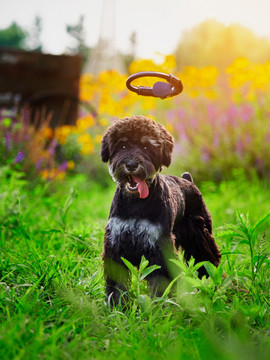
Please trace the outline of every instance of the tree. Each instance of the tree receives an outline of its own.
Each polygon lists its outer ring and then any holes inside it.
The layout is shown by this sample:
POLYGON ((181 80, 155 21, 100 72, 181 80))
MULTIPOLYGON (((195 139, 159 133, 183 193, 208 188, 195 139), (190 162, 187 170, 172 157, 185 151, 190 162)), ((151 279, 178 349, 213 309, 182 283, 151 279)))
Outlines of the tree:
POLYGON ((16 22, 13 22, 10 26, 4 29, 0 30, 0 46, 3 47, 10 47, 22 49, 24 48, 26 39, 27 39, 28 35, 27 31, 23 30, 16 22))
POLYGON ((270 48, 270 42, 266 39, 257 37, 252 31, 238 24, 234 24, 227 26, 214 20, 208 20, 184 33, 182 39, 177 47, 175 54, 177 63, 177 67, 181 70, 184 66, 189 65, 199 66, 214 65, 220 68, 223 68, 229 65, 238 57, 245 57, 254 62, 264 62, 269 60, 270 48))
POLYGON ((128 71, 129 66, 131 63, 135 58, 137 43, 137 36, 136 32, 132 32, 129 38, 130 46, 130 50, 129 52, 125 54, 121 54, 122 59, 125 67, 126 71, 128 71))
POLYGON ((73 25, 67 25, 66 28, 67 33, 74 38, 77 44, 73 47, 69 47, 69 50, 73 53, 78 53, 82 55, 84 59, 84 63, 87 60, 90 54, 90 48, 86 45, 85 41, 84 24, 84 17, 85 16, 81 15, 77 24, 73 25))
POLYGON ((32 29, 31 30, 29 38, 29 44, 28 46, 31 50, 36 51, 42 51, 42 47, 43 47, 41 42, 40 37, 42 30, 42 19, 38 16, 36 16, 34 21, 34 25, 32 29))

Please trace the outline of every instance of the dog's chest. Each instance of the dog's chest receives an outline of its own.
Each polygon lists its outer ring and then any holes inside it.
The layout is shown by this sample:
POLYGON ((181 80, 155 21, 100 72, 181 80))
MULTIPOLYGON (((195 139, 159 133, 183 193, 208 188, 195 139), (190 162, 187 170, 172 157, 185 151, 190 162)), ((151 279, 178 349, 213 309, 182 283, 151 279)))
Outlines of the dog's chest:
POLYGON ((120 248, 131 247, 138 248, 138 247, 147 249, 155 247, 157 242, 161 236, 162 228, 160 224, 153 223, 146 219, 135 219, 131 218, 127 219, 122 219, 118 217, 111 217, 108 222, 107 226, 108 238, 110 245, 115 246, 120 248))

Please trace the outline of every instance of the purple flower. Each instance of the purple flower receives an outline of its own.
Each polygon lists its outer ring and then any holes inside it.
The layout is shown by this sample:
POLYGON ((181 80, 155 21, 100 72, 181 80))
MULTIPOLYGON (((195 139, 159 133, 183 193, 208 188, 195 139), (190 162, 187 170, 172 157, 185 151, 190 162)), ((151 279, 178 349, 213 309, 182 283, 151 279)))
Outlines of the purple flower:
POLYGON ((220 138, 219 134, 216 133, 214 136, 213 143, 214 148, 217 148, 218 147, 220 142, 220 138))
POLYGON ((177 113, 178 118, 181 120, 185 119, 186 117, 186 111, 183 109, 179 109, 177 113))
POLYGON ((167 117, 169 121, 169 122, 173 123, 175 115, 174 111, 172 110, 170 110, 169 112, 168 110, 167 117))
POLYGON ((37 160, 35 164, 35 167, 38 171, 40 169, 43 161, 43 159, 41 158, 37 160))
POLYGON ((207 163, 210 159, 210 153, 208 149, 204 146, 201 150, 201 161, 207 163))
POLYGON ((243 104, 241 109, 242 113, 242 121, 246 123, 247 122, 249 122, 250 118, 253 116, 254 112, 253 107, 249 104, 243 104))
POLYGON ((65 161, 59 166, 58 170, 61 171, 66 171, 67 169, 67 161, 65 161))
POLYGON ((30 119, 30 113, 29 109, 24 109, 23 114, 23 125, 27 127, 28 125, 29 127, 30 119))
POLYGON ((269 142, 270 142, 270 133, 267 133, 265 137, 266 141, 269 142))
POLYGON ((21 151, 19 151, 15 159, 14 160, 15 165, 17 163, 23 162, 21 161, 25 158, 25 154, 21 151))
POLYGON ((241 139, 239 139, 236 144, 236 153, 241 156, 242 156, 243 151, 244 147, 243 142, 242 143, 241 139))
POLYGON ((195 130, 197 128, 197 124, 198 122, 196 118, 192 116, 190 118, 190 123, 191 127, 195 130))
POLYGON ((252 138, 250 134, 247 134, 245 138, 245 142, 248 146, 251 142, 252 140, 252 138))
POLYGON ((230 104, 229 108, 227 112, 229 119, 233 119, 237 117, 238 115, 238 109, 236 105, 234 104, 230 104))
POLYGON ((216 107, 213 105, 211 104, 207 106, 208 115, 210 118, 210 120, 214 119, 215 120, 217 116, 217 114, 216 107))
POLYGON ((51 142, 51 143, 48 150, 49 153, 52 157, 55 153, 55 150, 57 146, 57 140, 54 138, 51 142))
POLYGON ((12 139, 11 138, 11 134, 8 132, 6 132, 5 135, 5 142, 7 150, 10 150, 11 148, 11 143, 12 139))

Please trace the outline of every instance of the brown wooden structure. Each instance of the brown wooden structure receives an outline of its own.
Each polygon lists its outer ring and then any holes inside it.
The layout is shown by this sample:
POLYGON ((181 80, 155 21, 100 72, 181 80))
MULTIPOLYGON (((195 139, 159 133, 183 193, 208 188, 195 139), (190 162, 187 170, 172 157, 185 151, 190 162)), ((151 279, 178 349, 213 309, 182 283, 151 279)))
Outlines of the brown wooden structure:
POLYGON ((52 128, 65 124, 74 124, 77 118, 78 104, 79 82, 82 63, 82 58, 78 56, 61 55, 61 56, 45 54, 38 52, 29 52, 4 48, 0 48, 0 107, 9 108, 16 106, 20 108, 27 106, 31 108, 31 118, 38 126, 44 117, 48 117, 48 113, 52 115, 50 122, 52 128))

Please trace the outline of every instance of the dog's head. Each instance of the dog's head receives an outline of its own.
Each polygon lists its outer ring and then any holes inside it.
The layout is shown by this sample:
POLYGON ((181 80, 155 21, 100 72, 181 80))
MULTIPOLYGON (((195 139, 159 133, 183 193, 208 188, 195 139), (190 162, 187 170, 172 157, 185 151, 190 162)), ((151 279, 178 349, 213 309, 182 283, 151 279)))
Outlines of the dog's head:
POLYGON ((167 130, 161 125, 148 118, 141 116, 134 116, 117 120, 108 128, 102 140, 101 156, 103 161, 110 163, 109 167, 112 177, 118 182, 122 189, 131 195, 146 198, 149 193, 149 187, 157 172, 160 171, 163 165, 168 167, 170 165, 173 148, 173 138, 167 130))

